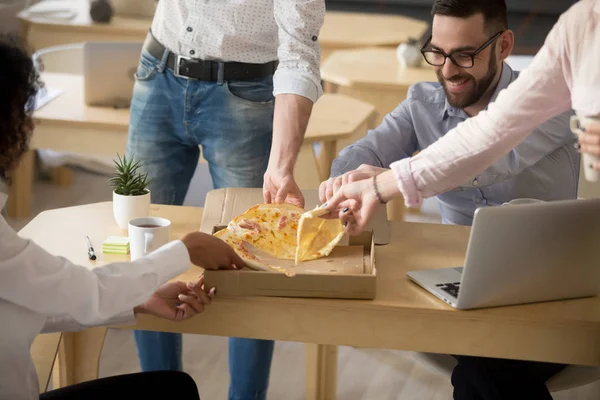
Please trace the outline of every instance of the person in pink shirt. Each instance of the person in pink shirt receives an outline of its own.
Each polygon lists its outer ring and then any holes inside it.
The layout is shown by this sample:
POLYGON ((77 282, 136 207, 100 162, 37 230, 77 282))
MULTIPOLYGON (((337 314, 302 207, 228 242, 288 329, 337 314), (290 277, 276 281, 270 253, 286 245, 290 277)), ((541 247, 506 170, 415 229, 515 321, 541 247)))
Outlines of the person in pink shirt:
MULTIPOLYGON (((344 223, 349 234, 357 234, 363 229, 380 206, 393 198, 402 196, 407 207, 418 207, 424 198, 443 193, 471 180, 519 144, 538 126, 547 120, 571 108, 579 115, 588 117, 600 115, 600 10, 600 0, 580 0, 563 13, 547 37, 544 44, 531 63, 508 88, 500 92, 496 100, 485 110, 461 123, 442 138, 413 157, 400 160, 390 165, 390 170, 376 174, 369 171, 357 171, 351 182, 345 182, 327 200, 326 208, 331 211, 330 216, 340 218, 344 223)), ((600 157, 600 123, 588 125, 578 141, 581 152, 600 157)), ((588 166, 600 172, 600 162, 588 166)))

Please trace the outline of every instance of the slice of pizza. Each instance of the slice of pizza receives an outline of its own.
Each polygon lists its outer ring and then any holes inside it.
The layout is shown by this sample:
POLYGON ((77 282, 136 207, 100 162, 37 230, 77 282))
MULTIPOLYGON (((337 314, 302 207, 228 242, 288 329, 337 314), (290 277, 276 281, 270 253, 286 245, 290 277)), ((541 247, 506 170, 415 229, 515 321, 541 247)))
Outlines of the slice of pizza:
POLYGON ((310 211, 303 213, 298 223, 296 253, 295 254, 295 263, 296 265, 303 261, 312 260, 328 256, 336 245, 340 242, 344 234, 343 225, 339 219, 325 219, 320 217, 329 212, 325 209, 318 207, 310 211))

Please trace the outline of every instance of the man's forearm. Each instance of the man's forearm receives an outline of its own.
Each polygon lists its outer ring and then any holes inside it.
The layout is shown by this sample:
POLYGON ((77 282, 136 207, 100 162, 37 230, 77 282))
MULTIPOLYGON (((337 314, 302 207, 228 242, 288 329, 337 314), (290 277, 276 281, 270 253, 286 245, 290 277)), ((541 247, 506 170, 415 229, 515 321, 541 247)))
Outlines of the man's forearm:
POLYGON ((273 168, 278 170, 292 172, 307 128, 307 126, 312 110, 313 102, 307 98, 299 95, 291 94, 281 94, 276 96, 273 126, 273 140, 269 163, 269 168, 273 168))
POLYGON ((350 171, 352 171, 358 168, 363 164, 381 168, 387 168, 389 165, 385 165, 375 150, 367 145, 362 144, 366 142, 364 138, 357 142, 347 147, 341 151, 339 155, 332 163, 330 177, 336 177, 350 171))

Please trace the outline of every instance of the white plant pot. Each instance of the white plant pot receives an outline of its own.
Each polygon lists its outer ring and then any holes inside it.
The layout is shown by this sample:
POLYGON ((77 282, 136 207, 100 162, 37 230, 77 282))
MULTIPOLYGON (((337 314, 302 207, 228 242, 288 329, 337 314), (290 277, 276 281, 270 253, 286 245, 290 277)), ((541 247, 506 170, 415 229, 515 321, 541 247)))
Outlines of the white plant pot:
POLYGON ((147 194, 135 196, 126 196, 117 194, 113 190, 113 212, 115 220, 121 229, 127 230, 129 221, 137 218, 148 217, 150 213, 151 195, 149 190, 147 194))

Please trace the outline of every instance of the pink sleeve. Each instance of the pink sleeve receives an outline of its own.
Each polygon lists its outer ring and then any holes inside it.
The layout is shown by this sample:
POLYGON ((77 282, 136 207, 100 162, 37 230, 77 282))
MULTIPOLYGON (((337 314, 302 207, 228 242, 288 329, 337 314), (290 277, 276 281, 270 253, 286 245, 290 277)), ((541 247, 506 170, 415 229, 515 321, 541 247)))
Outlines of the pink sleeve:
POLYGON ((404 197, 406 206, 411 207, 418 206, 424 197, 429 197, 453 189, 473 178, 505 155, 514 147, 524 140, 529 133, 543 122, 571 108, 570 93, 571 76, 564 30, 565 16, 563 14, 547 37, 543 46, 530 64, 508 88, 500 92, 495 102, 490 104, 487 111, 482 111, 475 117, 468 119, 449 132, 442 138, 415 156, 391 164, 400 191, 404 197))

